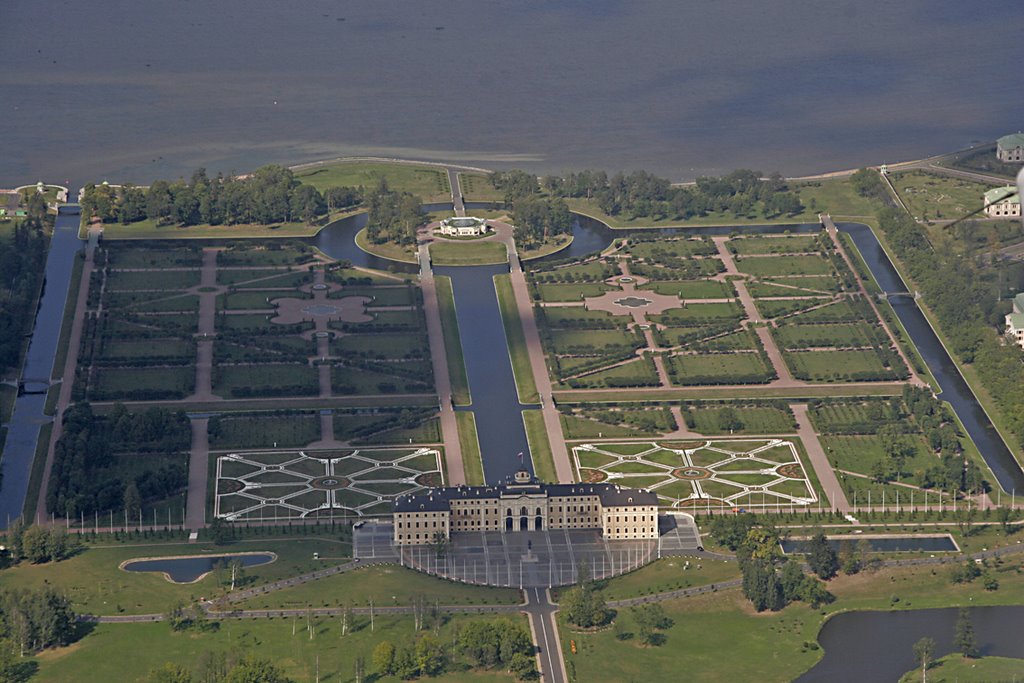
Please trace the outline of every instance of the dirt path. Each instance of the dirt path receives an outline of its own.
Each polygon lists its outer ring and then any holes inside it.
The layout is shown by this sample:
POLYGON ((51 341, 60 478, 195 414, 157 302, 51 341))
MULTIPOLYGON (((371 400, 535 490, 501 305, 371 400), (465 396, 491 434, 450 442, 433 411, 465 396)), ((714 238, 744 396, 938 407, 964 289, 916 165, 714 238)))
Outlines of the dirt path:
POLYGON ((191 418, 192 439, 189 462, 188 488, 186 502, 186 528, 197 531, 205 526, 205 518, 209 471, 209 453, 208 418, 191 418))
POLYGON ((552 386, 548 371, 525 277, 510 228, 504 238, 509 256, 511 284, 524 335, 534 381, 540 397, 541 410, 553 460, 557 479, 559 483, 572 483, 574 478, 559 413, 554 402, 552 386))
POLYGON ((447 483, 450 487, 466 484, 461 447, 459 440, 458 426, 454 410, 451 384, 436 286, 430 263, 429 244, 424 242, 419 245, 420 275, 420 285, 423 297, 423 306, 427 327, 427 332, 435 384, 440 406, 440 421, 447 473, 447 483))
POLYGON ((187 400, 218 400, 222 398, 212 393, 213 346, 216 333, 216 298, 225 288, 217 288, 217 258, 218 250, 210 248, 203 248, 200 285, 194 290, 199 298, 198 335, 194 392, 187 400))
POLYGON ((832 509, 845 514, 850 513, 851 507, 830 464, 822 446, 808 416, 808 407, 806 403, 789 404, 798 425, 798 435, 804 445, 812 466, 832 509))
POLYGON ((778 379, 774 380, 770 385, 789 387, 800 386, 807 383, 795 380, 792 375, 769 329, 759 325, 755 330, 777 375, 778 379))

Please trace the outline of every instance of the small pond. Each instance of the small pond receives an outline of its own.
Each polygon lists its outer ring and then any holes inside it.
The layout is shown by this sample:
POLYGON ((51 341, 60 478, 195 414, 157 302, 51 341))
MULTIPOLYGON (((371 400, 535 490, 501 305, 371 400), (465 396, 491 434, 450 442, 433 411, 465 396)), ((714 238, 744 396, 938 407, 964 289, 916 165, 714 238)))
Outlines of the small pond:
POLYGON ((162 572, 168 580, 175 583, 193 583, 213 570, 218 563, 227 563, 237 558, 245 568, 267 564, 277 559, 276 553, 249 553, 222 555, 175 557, 129 560, 122 564, 120 568, 130 572, 162 572))
MULTIPOLYGON (((863 542, 867 543, 873 552, 913 552, 917 551, 934 552, 955 552, 960 550, 950 535, 880 537, 853 535, 837 536, 828 538, 829 542, 835 551, 839 551, 841 546, 845 542, 856 544, 863 542)), ((782 551, 787 554, 806 553, 809 540, 801 539, 788 539, 781 542, 782 551)))

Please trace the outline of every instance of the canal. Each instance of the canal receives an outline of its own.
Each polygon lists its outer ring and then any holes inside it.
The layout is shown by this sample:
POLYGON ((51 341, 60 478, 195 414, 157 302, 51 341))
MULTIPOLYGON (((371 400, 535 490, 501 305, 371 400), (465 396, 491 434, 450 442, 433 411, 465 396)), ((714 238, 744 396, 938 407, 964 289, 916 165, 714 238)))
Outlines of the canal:
MULTIPOLYGON (((46 263, 44 287, 37 313, 22 376, 34 386, 48 382, 53 370, 75 254, 84 244, 78 237, 79 219, 76 207, 63 207, 57 217, 46 263)), ((9 522, 22 514, 32 469, 32 464, 41 427, 53 420, 44 414, 46 393, 27 393, 17 397, 1 462, 3 476, 0 491, 0 523, 6 528, 9 522)))

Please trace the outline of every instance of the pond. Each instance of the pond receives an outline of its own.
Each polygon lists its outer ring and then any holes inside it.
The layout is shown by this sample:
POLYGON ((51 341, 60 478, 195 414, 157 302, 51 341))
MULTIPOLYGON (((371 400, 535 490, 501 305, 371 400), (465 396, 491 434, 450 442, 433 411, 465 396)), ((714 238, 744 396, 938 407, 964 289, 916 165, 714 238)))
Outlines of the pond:
MULTIPOLYGON (((917 551, 932 552, 958 552, 959 548, 951 536, 947 535, 913 536, 888 536, 884 537, 874 536, 849 535, 829 537, 829 543, 835 551, 839 551, 844 542, 854 544, 866 543, 873 552, 913 552, 917 551)), ((806 553, 809 541, 805 539, 784 539, 780 544, 784 553, 789 554, 796 554, 806 553)))
POLYGON ((167 580, 176 583, 194 583, 213 570, 218 563, 226 564, 233 560, 239 560, 244 568, 264 565, 277 560, 276 554, 269 552, 264 553, 245 553, 204 556, 193 556, 158 558, 130 560, 121 564, 120 569, 131 572, 158 572, 163 574, 167 580))
MULTIPOLYGON (((868 611, 839 614, 829 619, 820 631, 818 639, 825 652, 823 659, 806 673, 796 679, 796 683, 859 683, 865 681, 896 681, 904 673, 915 668, 912 645, 923 637, 932 637, 936 642, 935 658, 953 652, 952 643, 958 612, 955 608, 884 612, 868 611)), ((972 607, 969 612, 982 655, 1024 658, 1024 638, 1020 637, 1019 627, 1024 619, 1024 606, 972 607)))

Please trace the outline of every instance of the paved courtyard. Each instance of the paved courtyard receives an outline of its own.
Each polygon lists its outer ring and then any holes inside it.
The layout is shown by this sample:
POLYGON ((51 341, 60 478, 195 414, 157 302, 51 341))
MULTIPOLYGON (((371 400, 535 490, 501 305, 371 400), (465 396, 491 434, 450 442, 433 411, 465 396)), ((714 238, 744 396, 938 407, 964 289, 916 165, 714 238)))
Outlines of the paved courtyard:
POLYGON ((454 533, 448 546, 441 554, 435 546, 407 546, 399 550, 391 546, 392 527, 390 522, 367 521, 354 531, 355 558, 369 560, 397 559, 403 565, 452 580, 476 584, 515 587, 549 587, 577 583, 581 566, 594 579, 609 578, 641 567, 663 555, 691 553, 700 547, 699 533, 689 515, 677 514, 659 518, 659 526, 662 536, 657 540, 615 541, 603 539, 597 530, 552 530, 505 533, 498 532, 454 533))

